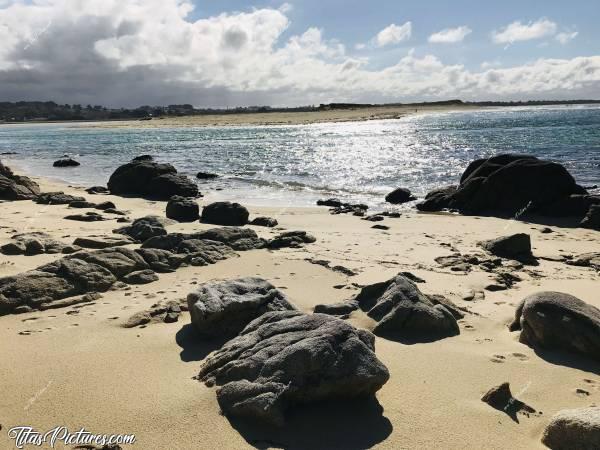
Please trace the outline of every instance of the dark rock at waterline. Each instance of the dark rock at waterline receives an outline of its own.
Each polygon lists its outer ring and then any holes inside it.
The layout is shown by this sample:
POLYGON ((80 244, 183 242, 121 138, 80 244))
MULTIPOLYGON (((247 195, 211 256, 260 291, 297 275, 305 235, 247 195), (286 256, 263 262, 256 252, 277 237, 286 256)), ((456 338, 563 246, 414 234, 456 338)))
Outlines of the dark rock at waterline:
POLYGON ((416 197, 414 197, 409 189, 402 188, 398 188, 386 195, 385 199, 387 203, 396 204, 401 204, 416 200, 416 197))
POLYGON ((201 221, 204 223, 229 226, 239 226, 248 224, 249 213, 247 209, 238 203, 234 203, 226 201, 212 203, 204 207, 202 211, 201 221))
POLYGON ((91 187, 86 189, 86 192, 90 194, 109 194, 110 192, 107 187, 101 186, 93 186, 91 187))
POLYGON ((56 205, 67 205, 73 202, 84 202, 87 200, 84 198, 79 196, 75 196, 61 192, 50 192, 46 193, 41 193, 36 197, 35 202, 39 204, 56 205))
POLYGON ((171 164, 163 164, 145 160, 140 161, 133 161, 121 166, 114 171, 108 182, 108 187, 111 193, 116 195, 135 196, 167 200, 174 195, 179 195, 185 197, 198 197, 198 189, 196 184, 184 175, 178 174, 176 169, 171 164))
POLYGON ((320 206, 325 206, 335 208, 341 207, 344 203, 338 199, 334 198, 329 198, 331 199, 321 199, 317 201, 317 205, 320 206))
POLYGON ((600 407, 594 406, 595 407, 573 409, 569 410, 562 410, 552 417, 550 422, 545 429, 542 438, 542 443, 547 447, 554 450, 596 450, 600 448, 600 407))
POLYGON ((480 242, 477 244, 493 255, 504 258, 510 259, 529 264, 535 264, 536 262, 535 258, 532 253, 530 236, 527 234, 520 233, 508 236, 480 242))
POLYGON ((221 408, 226 415, 282 426, 285 421, 285 411, 296 405, 344 398, 371 397, 389 380, 389 373, 385 365, 378 360, 374 352, 375 337, 369 332, 357 329, 341 320, 322 314, 307 315, 296 311, 267 312, 250 323, 240 334, 206 359, 197 378, 209 386, 218 385, 217 399, 221 408))
MULTIPOLYGON (((573 195, 586 195, 587 193, 582 187, 576 184, 574 179, 562 165, 528 156, 507 154, 472 162, 462 176, 460 184, 456 190, 449 188, 444 191, 436 190, 429 194, 424 202, 416 206, 423 211, 434 211, 444 209, 456 209, 463 213, 522 214, 526 212, 541 212, 548 215, 548 206, 573 195)), ((557 212, 551 215, 561 215, 557 212)))
POLYGON ((146 155, 140 155, 133 158, 132 159, 131 161, 134 162, 140 162, 149 161, 153 161, 154 159, 152 155, 144 154, 146 155))
POLYGON ((64 167, 75 167, 80 166, 79 162, 71 158, 65 158, 56 161, 53 163, 53 167, 63 168, 64 167))
POLYGON ((588 212, 580 224, 580 227, 585 228, 596 230, 600 231, 600 204, 598 205, 591 206, 588 212))
POLYGON ((557 292, 541 292, 526 297, 517 308, 514 321, 510 326, 511 331, 521 330, 520 342, 530 346, 554 350, 564 350, 584 354, 593 359, 600 361, 600 310, 571 295, 557 292))
POLYGON ((261 216, 255 218, 249 223, 250 225, 266 227, 272 228, 278 225, 278 221, 276 219, 268 217, 261 216))
POLYGON ((165 235, 168 234, 164 226, 173 222, 168 219, 164 219, 156 216, 145 216, 134 221, 131 225, 120 228, 112 231, 115 233, 127 235, 139 242, 143 242, 153 237, 165 235))
POLYGON ((295 248, 299 248, 308 243, 312 243, 316 242, 316 238, 304 231, 288 231, 280 234, 276 236, 271 240, 267 244, 268 248, 273 249, 279 249, 288 247, 295 248))
POLYGON ((15 175, 9 167, 5 166, 0 161, 0 200, 28 200, 36 198, 40 191, 39 185, 27 177, 23 176, 15 175))
POLYGON ((249 277, 227 281, 206 283, 187 296, 187 301, 192 323, 201 335, 207 337, 215 337, 234 336, 238 334, 252 321, 266 312, 296 310, 284 294, 267 281, 260 278, 249 277))
POLYGON ((215 179, 219 177, 219 175, 212 173, 202 172, 198 172, 196 176, 197 179, 204 180, 210 180, 215 179))
POLYGON ((451 309, 459 310, 448 300, 441 301, 441 297, 424 295, 413 282, 403 275, 399 275, 387 281, 363 287, 360 293, 354 299, 367 315, 378 322, 373 331, 378 336, 394 338, 419 342, 426 342, 460 334, 460 332, 456 319, 451 309))
POLYGON ((194 198, 187 198, 179 196, 172 196, 166 206, 166 217, 180 222, 192 222, 199 219, 199 207, 194 198))

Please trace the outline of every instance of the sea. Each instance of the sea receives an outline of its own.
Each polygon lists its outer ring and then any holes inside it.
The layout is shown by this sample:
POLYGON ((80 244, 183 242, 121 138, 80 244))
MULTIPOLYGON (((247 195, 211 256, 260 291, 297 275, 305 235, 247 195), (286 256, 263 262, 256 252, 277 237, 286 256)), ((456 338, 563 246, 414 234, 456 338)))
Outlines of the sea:
MULTIPOLYGON (((151 154, 159 161, 172 163, 178 170, 194 179, 198 171, 216 173, 221 177, 213 181, 197 181, 202 193, 221 200, 229 199, 259 206, 312 206, 317 199, 335 197, 345 201, 383 206, 385 194, 398 187, 404 187, 421 197, 433 188, 456 183, 471 160, 503 153, 519 153, 533 155, 564 164, 580 185, 591 188, 600 184, 600 105, 559 106, 499 108, 416 115, 395 120, 274 126, 228 126, 173 128, 148 128, 132 126, 127 128, 98 127, 83 123, 33 124, 0 124, 0 153, 14 152, 18 154, 0 156, 3 162, 32 175, 43 176, 82 186, 105 185, 111 173, 120 165, 141 154, 151 154), (76 158, 82 165, 75 168, 53 168, 52 163, 64 155, 76 158)), ((591 192, 600 193, 597 187, 591 192)))

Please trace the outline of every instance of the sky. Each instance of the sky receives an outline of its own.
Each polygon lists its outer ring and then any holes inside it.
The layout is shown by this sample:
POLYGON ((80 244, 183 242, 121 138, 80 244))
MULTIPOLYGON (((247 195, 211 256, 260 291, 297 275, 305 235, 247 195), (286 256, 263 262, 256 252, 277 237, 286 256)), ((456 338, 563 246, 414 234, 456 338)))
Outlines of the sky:
POLYGON ((257 105, 292 106, 337 102, 379 103, 448 100, 600 99, 600 3, 595 0, 506 0, 500 1, 444 0, 290 0, 286 2, 278 0, 0 0, 0 101, 37 100, 125 107, 187 103, 200 107, 228 107, 257 105))

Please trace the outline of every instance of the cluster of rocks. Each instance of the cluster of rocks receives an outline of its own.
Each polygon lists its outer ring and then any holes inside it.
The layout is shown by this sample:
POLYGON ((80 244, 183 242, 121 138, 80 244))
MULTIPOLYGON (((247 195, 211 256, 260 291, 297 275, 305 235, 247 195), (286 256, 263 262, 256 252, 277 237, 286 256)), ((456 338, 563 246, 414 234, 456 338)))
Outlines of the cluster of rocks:
POLYGON ((597 208, 592 208, 593 205, 600 205, 600 196, 589 195, 585 189, 578 185, 566 169, 560 164, 525 155, 504 154, 485 159, 479 159, 472 162, 464 172, 458 186, 452 186, 431 191, 417 208, 422 211, 439 211, 445 209, 455 210, 467 214, 487 214, 507 216, 520 216, 524 214, 533 213, 546 216, 565 217, 573 216, 581 220, 587 215, 586 224, 591 227, 597 220, 597 208))
POLYGON ((246 207, 238 203, 234 203, 227 201, 211 203, 203 207, 201 215, 198 204, 194 198, 189 198, 178 196, 173 196, 166 205, 166 216, 171 219, 181 222, 193 222, 199 220, 204 223, 227 226, 242 226, 247 224, 266 227, 274 227, 278 225, 277 219, 267 217, 257 217, 249 221, 250 214, 246 207))
POLYGON ((15 175, 9 167, 5 166, 0 161, 0 200, 7 200, 11 201, 18 200, 30 200, 36 198, 40 191, 39 185, 28 177, 15 175))
POLYGON ((132 328, 140 326, 144 326, 151 323, 174 323, 178 321, 183 311, 188 311, 187 305, 183 302, 179 301, 168 301, 166 302, 159 302, 151 306, 148 310, 139 312, 131 316, 123 325, 124 328, 132 328))
POLYGON ((361 217, 365 215, 367 210, 369 209, 368 205, 362 204, 355 204, 347 203, 335 198, 331 198, 329 199, 322 199, 317 201, 317 206, 325 206, 330 208, 330 212, 332 215, 345 214, 350 214, 361 217))
POLYGON ((110 177, 108 183, 108 188, 111 194, 125 196, 130 196, 163 200, 167 200, 176 195, 184 197, 199 197, 197 184, 184 175, 178 173, 172 165, 153 161, 152 157, 148 155, 143 155, 116 169, 110 177))
POLYGON ((413 281, 402 273, 389 280, 364 287, 356 297, 346 302, 332 305, 318 305, 314 310, 324 313, 336 315, 346 315, 355 310, 360 309, 377 322, 373 330, 374 335, 406 341, 426 342, 460 334, 457 320, 464 317, 463 312, 449 300, 442 296, 436 295, 426 295, 421 292, 413 281))
POLYGON ((32 232, 12 235, 12 242, 5 244, 0 247, 0 253, 7 255, 19 255, 32 256, 40 254, 57 254, 61 253, 68 254, 78 251, 79 247, 75 244, 71 246, 57 240, 46 233, 40 232, 32 232))

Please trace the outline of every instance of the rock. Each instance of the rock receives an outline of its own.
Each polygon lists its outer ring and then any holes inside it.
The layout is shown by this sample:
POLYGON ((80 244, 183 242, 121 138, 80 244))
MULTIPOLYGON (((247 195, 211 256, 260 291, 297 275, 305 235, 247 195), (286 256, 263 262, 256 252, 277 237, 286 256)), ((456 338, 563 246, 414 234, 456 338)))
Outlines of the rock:
POLYGON ((384 220, 385 218, 384 216, 377 214, 373 215, 372 215, 364 217, 362 220, 364 220, 372 222, 379 222, 384 220))
POLYGON ((78 214, 65 216, 64 219, 69 220, 80 221, 85 222, 89 222, 104 221, 109 219, 100 214, 93 212, 88 212, 84 214, 78 214))
POLYGON ((376 224, 378 225, 374 225, 370 228, 374 229, 381 230, 389 230, 390 228, 390 227, 386 225, 376 224))
POLYGON ((40 232, 32 232, 13 235, 11 238, 13 241, 0 247, 0 253, 7 255, 20 255, 31 256, 41 254, 52 254, 61 253, 66 246, 61 242, 56 240, 46 233, 40 232))
POLYGON ((39 204, 58 205, 69 204, 73 202, 80 201, 86 201, 85 198, 77 196, 70 195, 63 192, 50 192, 40 194, 36 197, 35 202, 39 204))
POLYGON ((600 196, 583 194, 572 194, 572 195, 561 197, 552 203, 544 206, 540 208, 540 214, 548 216, 561 217, 572 217, 583 218, 592 206, 596 205, 600 205, 600 196))
POLYGON ((103 249, 92 252, 80 253, 68 258, 76 258, 84 261, 90 264, 94 264, 105 268, 111 272, 118 280, 131 273, 150 268, 140 253, 132 249, 121 247, 110 248, 103 249))
POLYGON ((193 198, 186 198, 179 196, 173 196, 166 205, 166 217, 181 222, 193 222, 199 219, 199 206, 193 198))
MULTIPOLYGON (((103 211, 108 214, 112 214, 121 216, 125 216, 126 214, 125 212, 112 208, 108 208, 103 211)), ((119 222, 122 221, 121 218, 116 220, 119 222)), ((124 220, 127 222, 128 222, 128 220, 124 220)))
POLYGON ((128 284, 139 285, 146 284, 158 281, 159 277, 157 275, 153 270, 149 269, 143 269, 145 270, 136 271, 128 274, 123 277, 123 281, 128 284))
POLYGON ((109 194, 110 192, 107 187, 101 186, 93 186, 91 187, 86 189, 86 191, 87 193, 96 195, 97 194, 109 194))
MULTIPOLYGON (((387 281, 363 287, 358 295, 354 299, 368 316, 378 322, 373 331, 377 336, 420 342, 426 342, 460 334, 460 332, 456 319, 448 307, 440 302, 440 297, 424 295, 413 282, 403 275, 399 275, 387 281)), ((452 304, 447 299, 448 304, 452 304)))
POLYGON ((136 249, 136 253, 140 255, 152 270, 161 273, 168 273, 173 272, 183 264, 185 260, 183 256, 174 254, 166 250, 142 248, 140 249, 136 249))
POLYGON ((568 410, 561 410, 553 417, 545 429, 542 438, 542 443, 546 446, 554 450, 595 450, 600 448, 600 407, 590 407, 568 410))
POLYGON ((108 181, 108 187, 111 193, 115 195, 126 195, 168 200, 172 196, 177 195, 188 197, 198 197, 198 190, 196 184, 183 175, 178 174, 176 169, 172 165, 158 163, 144 159, 145 160, 135 160, 117 168, 108 181))
POLYGON ((519 400, 513 397, 511 392, 509 382, 504 383, 491 389, 480 399, 494 408, 507 414, 517 422, 517 414, 522 413, 527 415, 536 413, 536 410, 519 400))
POLYGON ((274 311, 287 311, 296 309, 288 300, 286 296, 267 281, 259 278, 248 277, 228 281, 207 283, 187 296, 187 300, 192 322, 198 332, 203 336, 212 338, 237 335, 253 320, 267 312, 274 311))
POLYGON ((589 267, 600 271, 600 252, 593 252, 591 253, 583 254, 565 262, 569 265, 583 267, 589 267))
POLYGON ((266 227, 272 228, 278 225, 278 221, 276 219, 268 217, 261 216, 253 219, 250 223, 250 225, 266 227))
POLYGON ((225 244, 235 250, 243 251, 255 249, 264 248, 266 243, 263 239, 259 238, 254 230, 245 228, 231 227, 225 227, 221 228, 215 228, 200 232, 190 234, 174 233, 149 239, 141 246, 144 248, 157 248, 167 250, 176 251, 182 242, 188 240, 202 240, 216 242, 225 244))
POLYGON ((514 320, 510 327, 511 332, 521 330, 519 341, 534 348, 539 347, 552 350, 564 350, 583 354, 593 359, 600 361, 600 310, 571 295, 557 292, 540 292, 526 297, 517 307, 514 320))
POLYGON ((331 199, 322 199, 317 201, 317 205, 320 206, 325 206, 329 207, 338 208, 342 206, 344 204, 339 199, 333 198, 329 198, 331 199))
POLYGON ((95 208, 96 204, 91 202, 78 200, 76 201, 72 201, 67 205, 71 208, 77 208, 81 209, 88 208, 95 208))
POLYGON ((351 300, 349 301, 336 303, 334 304, 319 304, 314 307, 314 313, 324 314, 338 316, 346 316, 350 314, 359 308, 358 302, 351 300))
POLYGON ((178 321, 179 317, 180 314, 172 312, 170 312, 166 314, 164 319, 164 323, 174 323, 178 321))
POLYGON ((282 426, 285 420, 285 411, 294 405, 345 398, 371 397, 389 380, 389 371, 377 358, 374 352, 374 338, 369 332, 357 329, 341 320, 322 314, 307 315, 296 311, 278 311, 264 314, 249 324, 240 335, 227 343, 222 348, 204 360, 198 378, 209 386, 218 384, 217 397, 220 407, 226 415, 282 426))
POLYGON ((28 200, 36 198, 40 191, 39 185, 27 177, 15 175, 9 167, 5 166, 0 162, 0 200, 28 200))
POLYGON ((238 203, 224 202, 216 202, 203 207, 202 214, 201 222, 206 223, 230 226, 240 226, 248 223, 249 213, 247 209, 238 203))
POLYGON ((58 168, 67 167, 75 167, 80 166, 80 163, 75 160, 71 158, 65 158, 56 161, 53 163, 53 167, 60 167, 58 168))
POLYGON ((493 255, 504 258, 511 259, 528 264, 536 264, 536 260, 532 253, 530 236, 523 233, 480 242, 477 244, 493 255))
POLYGON ((133 158, 132 161, 133 162, 154 161, 152 160, 154 160, 153 156, 148 154, 143 154, 145 155, 140 155, 133 158))
POLYGON ((219 177, 219 175, 212 173, 202 172, 198 172, 196 176, 196 178, 203 180, 210 180, 215 179, 219 177))
POLYGON ((161 218, 157 216, 145 216, 134 221, 131 225, 120 228, 112 231, 115 233, 127 235, 139 242, 144 242, 153 237, 166 235, 167 233, 165 226, 173 222, 161 218))
POLYGON ((92 249, 101 249, 113 247, 129 245, 130 244, 134 244, 136 241, 131 238, 127 236, 123 235, 124 236, 94 236, 82 237, 76 238, 73 244, 80 247, 92 249))
POLYGON ((122 326, 125 328, 132 328, 150 323, 170 323, 177 322, 182 310, 182 306, 175 301, 170 301, 165 303, 160 302, 154 305, 148 310, 139 312, 130 317, 122 326))
POLYGON ((564 167, 559 164, 530 156, 506 154, 472 162, 462 176, 460 184, 456 190, 450 189, 444 192, 439 190, 432 192, 417 208, 423 211, 432 211, 447 208, 457 209, 462 212, 471 214, 488 213, 495 215, 521 215, 527 212, 538 212, 548 215, 561 215, 559 211, 554 212, 546 210, 550 206, 573 195, 586 195, 586 191, 575 183, 573 178, 564 167))
POLYGON ((410 190, 403 188, 398 188, 388 194, 385 198, 386 202, 393 204, 401 204, 416 200, 416 198, 412 195, 410 190))
POLYGON ((267 245, 269 249, 279 249, 287 247, 295 248, 299 248, 303 246, 303 244, 316 242, 316 238, 304 231, 288 231, 290 232, 285 232, 278 235, 269 241, 267 245))
POLYGON ((588 212, 580 224, 580 227, 585 228, 596 230, 600 231, 600 205, 595 205, 590 207, 588 212))
POLYGON ((116 205, 113 202, 109 201, 105 201, 97 204, 96 203, 94 207, 99 210, 106 210, 104 211, 114 210, 116 209, 116 205))

